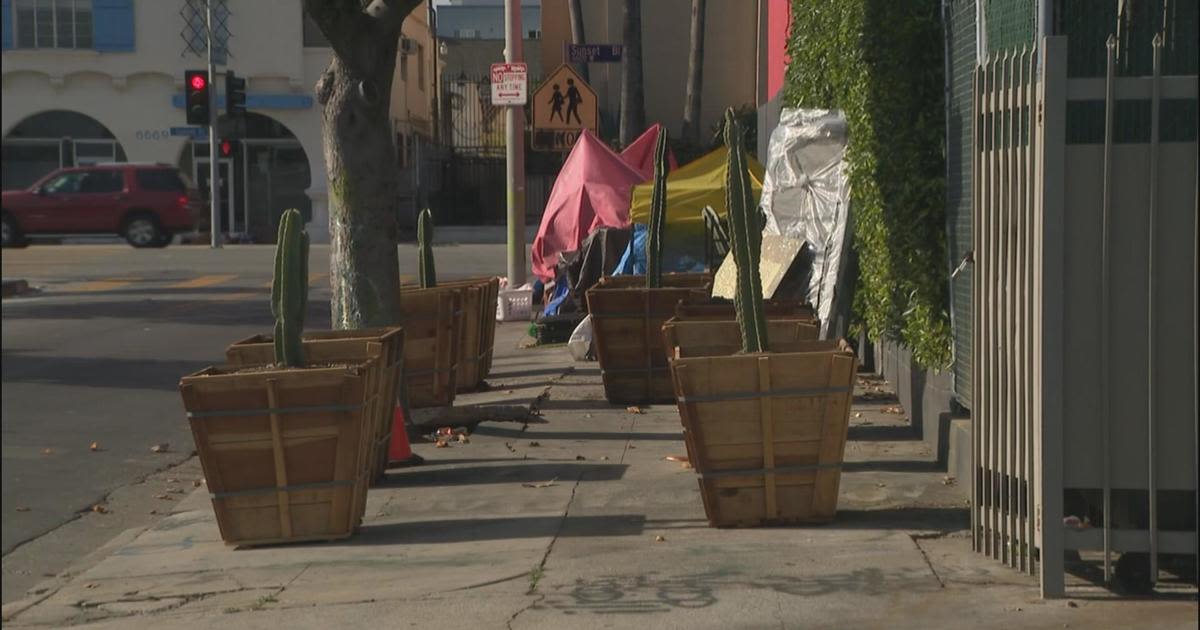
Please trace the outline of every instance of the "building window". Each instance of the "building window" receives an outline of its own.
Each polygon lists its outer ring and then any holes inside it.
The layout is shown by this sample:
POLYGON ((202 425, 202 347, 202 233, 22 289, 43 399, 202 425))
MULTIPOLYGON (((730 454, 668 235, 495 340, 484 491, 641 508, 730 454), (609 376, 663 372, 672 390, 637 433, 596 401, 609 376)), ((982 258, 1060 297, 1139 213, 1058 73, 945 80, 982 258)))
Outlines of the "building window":
POLYGON ((532 40, 537 40, 541 38, 541 30, 529 30, 527 39, 532 40))
POLYGON ((311 18, 307 12, 303 12, 303 47, 327 48, 331 46, 315 21, 311 18))
POLYGON ((91 49, 93 44, 92 0, 14 0, 14 17, 17 48, 91 49))
POLYGON ((403 83, 407 84, 408 78, 408 61, 409 55, 402 53, 399 57, 398 63, 400 67, 400 78, 403 83))
POLYGON ((418 86, 421 91, 425 91, 425 80, 426 80, 424 47, 420 44, 416 44, 416 58, 418 78, 418 86))

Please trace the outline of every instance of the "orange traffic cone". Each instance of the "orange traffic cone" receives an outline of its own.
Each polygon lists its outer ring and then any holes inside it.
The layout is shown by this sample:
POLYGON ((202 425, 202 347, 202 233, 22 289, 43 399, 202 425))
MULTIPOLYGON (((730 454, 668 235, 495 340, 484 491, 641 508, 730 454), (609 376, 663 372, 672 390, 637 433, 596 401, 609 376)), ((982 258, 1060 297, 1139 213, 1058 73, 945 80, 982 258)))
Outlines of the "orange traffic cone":
POLYGON ((413 455, 408 437, 404 416, 404 412, 401 405, 395 405, 393 425, 389 450, 389 463, 393 465, 399 465, 411 459, 413 455))

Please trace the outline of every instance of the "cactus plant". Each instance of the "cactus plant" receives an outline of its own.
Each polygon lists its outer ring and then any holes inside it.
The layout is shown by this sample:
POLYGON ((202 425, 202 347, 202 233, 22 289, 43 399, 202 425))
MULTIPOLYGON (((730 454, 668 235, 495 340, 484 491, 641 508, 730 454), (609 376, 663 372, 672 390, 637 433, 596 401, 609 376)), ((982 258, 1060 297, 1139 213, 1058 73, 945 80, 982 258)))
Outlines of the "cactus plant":
POLYGON ((724 135, 727 147, 727 168, 725 189, 726 203, 730 229, 731 246, 737 270, 735 301, 737 319, 743 340, 743 353, 767 352, 766 322, 759 271, 762 237, 762 215, 753 199, 746 167, 742 128, 734 110, 730 107, 725 114, 724 135))
POLYGON ((662 272, 662 245, 665 220, 667 188, 666 180, 669 167, 667 150, 668 144, 668 133, 665 127, 660 129, 655 147, 654 164, 654 182, 652 194, 647 239, 647 288, 661 288, 662 272))
POLYGON ((303 227, 303 221, 299 211, 293 208, 285 211, 280 220, 274 263, 275 267, 271 293, 272 312, 275 318, 274 339, 275 360, 277 365, 289 367, 304 367, 305 361, 301 338, 307 306, 308 292, 308 266, 309 238, 303 227))
POLYGON ((420 212, 418 219, 418 275, 421 288, 432 288, 436 286, 436 272, 432 248, 433 234, 433 222, 431 210, 427 208, 420 212))

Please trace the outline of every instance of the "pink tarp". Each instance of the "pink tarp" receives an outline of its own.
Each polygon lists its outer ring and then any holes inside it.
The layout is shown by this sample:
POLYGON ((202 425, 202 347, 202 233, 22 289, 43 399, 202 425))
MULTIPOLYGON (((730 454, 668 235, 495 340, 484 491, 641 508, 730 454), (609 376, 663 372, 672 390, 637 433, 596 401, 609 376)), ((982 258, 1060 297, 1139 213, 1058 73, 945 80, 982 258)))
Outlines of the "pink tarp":
POLYGON ((545 209, 538 233, 533 243, 531 256, 533 273, 544 280, 553 279, 559 253, 577 250, 592 231, 600 226, 623 227, 629 226, 629 212, 632 188, 646 179, 633 167, 586 129, 580 136, 564 163, 556 180, 545 209))
MULTIPOLYGON (((656 123, 647 130, 621 152, 621 157, 641 174, 644 182, 652 180, 654 171, 654 150, 662 124, 656 123)), ((674 171, 678 166, 674 155, 668 146, 669 171, 674 171)))

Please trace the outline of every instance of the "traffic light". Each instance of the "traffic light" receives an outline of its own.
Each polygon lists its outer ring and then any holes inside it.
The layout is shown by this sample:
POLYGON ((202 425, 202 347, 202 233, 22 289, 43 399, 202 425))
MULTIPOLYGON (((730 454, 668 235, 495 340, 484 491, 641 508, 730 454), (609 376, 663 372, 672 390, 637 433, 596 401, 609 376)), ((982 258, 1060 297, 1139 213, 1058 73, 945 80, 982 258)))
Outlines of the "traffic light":
POLYGON ((210 83, 208 74, 204 71, 190 70, 185 72, 185 94, 186 120, 189 125, 210 125, 210 83))
POLYGON ((242 78, 237 78, 233 70, 228 70, 225 76, 226 114, 230 117, 239 117, 244 116, 246 109, 246 79, 242 78))
POLYGON ((220 157, 225 158, 233 157, 237 153, 238 147, 238 141, 222 138, 218 145, 218 149, 220 157))

